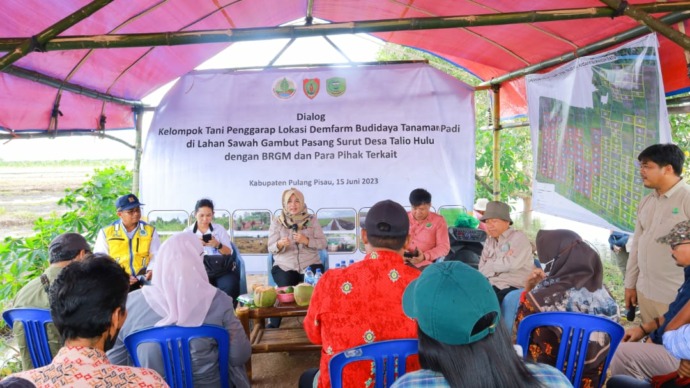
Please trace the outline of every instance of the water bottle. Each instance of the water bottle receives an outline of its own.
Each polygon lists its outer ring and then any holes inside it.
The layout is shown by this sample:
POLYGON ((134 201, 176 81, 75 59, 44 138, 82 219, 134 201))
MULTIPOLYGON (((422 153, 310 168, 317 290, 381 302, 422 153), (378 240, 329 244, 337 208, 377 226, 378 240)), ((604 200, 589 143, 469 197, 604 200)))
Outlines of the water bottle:
POLYGON ((314 276, 314 280, 313 285, 315 286, 317 285, 319 281, 322 276, 322 272, 320 268, 317 268, 314 276))
POLYGON ((304 277, 304 282, 308 284, 314 285, 315 281, 314 276, 314 272, 313 274, 312 270, 310 266, 305 270, 304 277))
POLYGON ((348 266, 349 266, 355 263, 355 260, 354 259, 350 259, 349 262, 348 266))
POLYGON ((346 262, 347 261, 343 260, 341 262, 341 268, 345 268, 347 267, 346 262))

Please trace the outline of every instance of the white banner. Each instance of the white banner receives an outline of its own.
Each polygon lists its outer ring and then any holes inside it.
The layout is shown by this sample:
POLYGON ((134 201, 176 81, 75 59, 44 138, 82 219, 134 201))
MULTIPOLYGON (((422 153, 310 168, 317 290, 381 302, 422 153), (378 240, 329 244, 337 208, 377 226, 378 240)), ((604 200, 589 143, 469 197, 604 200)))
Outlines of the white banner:
MULTIPOLYGON (((410 190, 421 187, 432 192, 434 207, 463 206, 469 209, 473 203, 475 154, 473 88, 423 63, 384 66, 275 69, 260 71, 208 71, 191 73, 181 78, 159 105, 146 140, 141 167, 141 201, 147 204, 145 212, 160 211, 150 217, 170 218, 173 210, 181 209, 190 213, 199 198, 210 197, 218 209, 228 210, 234 242, 247 234, 260 239, 266 235, 271 214, 281 208, 281 192, 295 186, 304 192, 307 206, 318 214, 326 231, 347 230, 346 236, 329 236, 329 251, 357 254, 358 213, 381 199, 392 199, 407 206, 410 190)), ((260 240, 255 247, 239 246, 243 254, 261 252, 260 240)))
POLYGON ((533 193, 534 210, 606 228, 632 232, 635 224, 637 204, 646 193, 636 167, 637 155, 649 145, 670 142, 670 128, 665 101, 657 48, 658 43, 655 35, 649 35, 607 52, 578 59, 548 73, 527 76, 526 80, 535 170, 533 193))

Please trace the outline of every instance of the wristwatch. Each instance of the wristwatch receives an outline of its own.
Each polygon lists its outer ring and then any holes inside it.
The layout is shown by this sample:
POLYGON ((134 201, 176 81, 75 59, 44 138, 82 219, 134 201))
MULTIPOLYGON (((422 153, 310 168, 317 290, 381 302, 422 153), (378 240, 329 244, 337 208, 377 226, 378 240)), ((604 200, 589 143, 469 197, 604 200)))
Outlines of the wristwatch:
POLYGON ((216 249, 220 251, 221 250, 223 246, 222 243, 219 242, 219 244, 217 248, 216 249))

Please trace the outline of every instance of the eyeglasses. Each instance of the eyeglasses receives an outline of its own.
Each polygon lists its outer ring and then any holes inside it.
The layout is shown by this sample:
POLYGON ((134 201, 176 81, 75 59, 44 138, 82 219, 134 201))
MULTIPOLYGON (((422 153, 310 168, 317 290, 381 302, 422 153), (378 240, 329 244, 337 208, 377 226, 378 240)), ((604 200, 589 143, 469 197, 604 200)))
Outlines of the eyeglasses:
POLYGON ((690 241, 686 241, 686 242, 677 243, 675 244, 671 244, 671 249, 674 250, 679 246, 681 245, 685 245, 690 244, 690 241))
POLYGON ((129 210, 123 211, 121 212, 130 215, 137 213, 141 214, 141 208, 137 207, 129 210))

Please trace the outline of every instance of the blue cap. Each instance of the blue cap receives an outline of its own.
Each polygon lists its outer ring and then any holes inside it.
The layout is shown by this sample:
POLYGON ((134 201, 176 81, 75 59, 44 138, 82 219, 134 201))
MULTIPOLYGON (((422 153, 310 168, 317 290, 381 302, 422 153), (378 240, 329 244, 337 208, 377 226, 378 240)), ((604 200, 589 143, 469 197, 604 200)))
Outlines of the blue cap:
POLYGON ((143 205, 145 204, 140 203, 138 199, 135 195, 130 193, 131 194, 124 195, 118 198, 115 205, 116 205, 117 211, 123 211, 132 209, 143 205))

